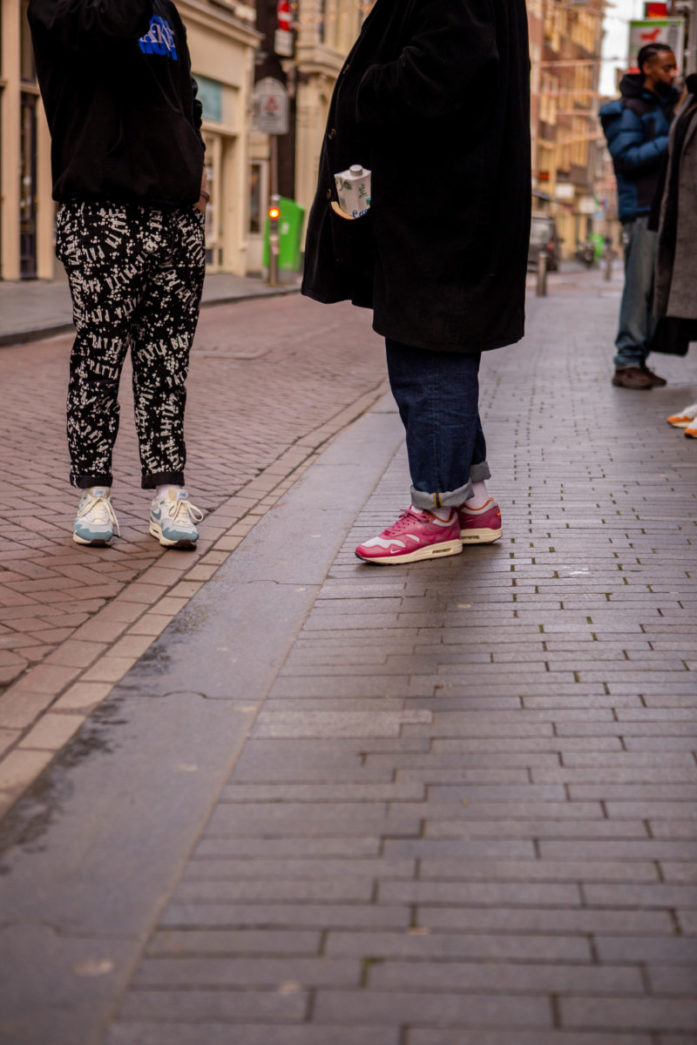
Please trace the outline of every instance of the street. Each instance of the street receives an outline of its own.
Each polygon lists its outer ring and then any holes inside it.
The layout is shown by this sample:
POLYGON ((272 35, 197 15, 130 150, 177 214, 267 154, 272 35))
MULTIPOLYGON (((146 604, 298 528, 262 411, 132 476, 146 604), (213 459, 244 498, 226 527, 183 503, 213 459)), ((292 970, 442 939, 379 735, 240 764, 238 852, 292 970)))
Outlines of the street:
POLYGON ((481 364, 482 414, 505 535, 500 542, 439 561, 378 569, 358 562, 352 549, 392 520, 409 499, 401 425, 386 387, 383 349, 366 312, 289 297, 217 306, 203 311, 189 380, 188 490, 207 515, 196 552, 165 552, 147 533, 148 492, 140 490, 128 373, 124 377, 114 499, 123 535, 110 549, 79 548, 70 541, 77 492, 68 488, 63 414, 70 336, 0 350, 0 420, 4 447, 0 489, 0 922, 0 1043, 31 1045, 697 1045, 697 685, 697 446, 664 419, 697 397, 697 358, 650 357, 668 387, 640 393, 610 386, 620 282, 569 267, 550 277, 548 298, 528 297, 528 334, 523 344, 488 353, 481 364))

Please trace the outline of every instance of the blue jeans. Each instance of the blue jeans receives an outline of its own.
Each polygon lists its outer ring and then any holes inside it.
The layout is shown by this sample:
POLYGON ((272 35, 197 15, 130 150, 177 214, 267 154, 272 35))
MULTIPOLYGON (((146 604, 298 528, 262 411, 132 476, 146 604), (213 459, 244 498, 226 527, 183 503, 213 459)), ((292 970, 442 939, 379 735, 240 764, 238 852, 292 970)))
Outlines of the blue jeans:
POLYGON ((654 269, 657 247, 657 233, 648 229, 648 216, 641 216, 624 224, 625 250, 625 281, 620 310, 619 327, 615 343, 617 350, 614 361, 616 367, 643 367, 650 352, 650 345, 656 329, 657 321, 653 314, 654 269))
POLYGON ((387 339, 386 343, 388 372, 392 391, 405 427, 407 448, 412 485, 411 491, 412 503, 416 508, 455 507, 464 503, 472 494, 472 483, 491 478, 486 459, 486 444, 478 411, 480 353, 469 354, 434 351, 407 346, 387 339))

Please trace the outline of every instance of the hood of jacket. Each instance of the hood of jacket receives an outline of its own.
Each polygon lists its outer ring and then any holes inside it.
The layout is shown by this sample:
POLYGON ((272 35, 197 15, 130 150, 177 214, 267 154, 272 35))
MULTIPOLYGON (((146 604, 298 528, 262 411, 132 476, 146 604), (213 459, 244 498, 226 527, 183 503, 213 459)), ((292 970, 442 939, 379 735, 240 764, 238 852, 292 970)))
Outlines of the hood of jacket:
POLYGON ((635 98, 641 98, 647 101, 653 101, 661 105, 675 105, 679 98, 679 94, 674 87, 666 85, 659 85, 658 93, 650 91, 644 86, 645 76, 640 73, 629 73, 624 76, 620 83, 620 92, 623 99, 635 98))

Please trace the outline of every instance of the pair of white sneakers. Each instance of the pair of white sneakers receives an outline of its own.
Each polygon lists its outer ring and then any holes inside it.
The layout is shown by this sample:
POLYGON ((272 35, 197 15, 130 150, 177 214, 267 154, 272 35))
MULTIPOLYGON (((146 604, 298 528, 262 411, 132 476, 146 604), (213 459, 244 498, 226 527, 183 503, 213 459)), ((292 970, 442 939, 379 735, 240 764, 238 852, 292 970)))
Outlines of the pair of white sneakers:
MULTIPOLYGON (((169 488, 163 497, 153 499, 150 509, 149 526, 150 534, 158 539, 162 546, 170 548, 194 548, 199 536, 196 524, 203 519, 203 512, 190 503, 186 490, 169 488)), ((111 501, 110 487, 92 487, 84 491, 78 508, 73 530, 73 539, 77 544, 104 546, 109 545, 115 533, 120 535, 119 523, 111 501)))
POLYGON ((683 429, 686 437, 691 438, 697 438, 697 402, 688 406, 678 413, 667 418, 667 422, 674 427, 683 429))

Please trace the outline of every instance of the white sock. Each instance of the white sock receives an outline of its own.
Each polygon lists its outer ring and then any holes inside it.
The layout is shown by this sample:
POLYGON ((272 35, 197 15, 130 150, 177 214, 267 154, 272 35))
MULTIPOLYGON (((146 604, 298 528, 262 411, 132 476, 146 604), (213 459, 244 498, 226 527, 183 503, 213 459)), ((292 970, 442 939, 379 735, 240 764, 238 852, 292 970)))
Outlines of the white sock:
POLYGON ((182 486, 170 484, 166 484, 157 487, 154 495, 154 499, 159 500, 163 500, 167 498, 168 491, 171 490, 178 492, 184 489, 182 486))
POLYGON ((476 509, 483 507, 485 503, 489 500, 489 495, 484 481, 481 481, 472 483, 472 496, 466 501, 466 507, 476 509))

